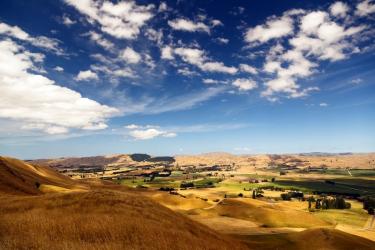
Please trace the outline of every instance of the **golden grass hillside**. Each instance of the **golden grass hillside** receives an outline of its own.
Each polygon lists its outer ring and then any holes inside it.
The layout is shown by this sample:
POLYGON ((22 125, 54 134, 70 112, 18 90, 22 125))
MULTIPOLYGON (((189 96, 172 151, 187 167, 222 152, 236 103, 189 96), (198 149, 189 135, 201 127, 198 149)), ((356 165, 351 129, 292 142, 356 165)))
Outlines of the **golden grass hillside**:
POLYGON ((0 205, 0 242, 2 249, 246 249, 242 243, 227 236, 221 235, 212 230, 166 208, 145 197, 131 193, 112 190, 100 189, 87 192, 77 193, 51 194, 36 196, 6 196, 7 202, 0 205))
POLYGON ((54 170, 48 167, 29 164, 17 159, 6 157, 0 157, 0 192, 14 194, 39 194, 43 193, 42 189, 43 185, 47 185, 47 187, 52 187, 61 188, 69 190, 80 190, 85 189, 85 186, 74 181, 68 177, 60 174, 54 170))
POLYGON ((180 214, 176 213, 144 196, 139 192, 118 185, 105 183, 98 181, 84 183, 88 188, 79 192, 70 188, 82 185, 46 167, 33 166, 18 160, 2 157, 0 168, 0 200, 0 249, 135 249, 248 249, 241 241, 222 235, 207 227, 191 220, 180 214), (44 194, 35 186, 35 182, 39 182, 43 185, 53 186, 57 192, 44 194), (75 192, 60 192, 61 189, 67 189, 75 192))

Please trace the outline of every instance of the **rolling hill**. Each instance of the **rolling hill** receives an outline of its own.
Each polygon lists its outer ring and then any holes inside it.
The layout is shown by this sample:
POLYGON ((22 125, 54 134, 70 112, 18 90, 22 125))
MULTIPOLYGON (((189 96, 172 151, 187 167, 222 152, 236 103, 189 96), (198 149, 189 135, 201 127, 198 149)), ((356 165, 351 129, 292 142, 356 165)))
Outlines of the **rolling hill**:
POLYGON ((172 157, 155 157, 145 154, 125 154, 101 156, 83 157, 68 157, 53 159, 41 159, 28 161, 29 163, 48 166, 58 168, 81 167, 86 166, 108 166, 137 165, 143 163, 151 163, 160 162, 164 163, 169 162, 180 166, 185 165, 214 165, 219 164, 230 165, 234 163, 238 166, 242 166, 247 167, 252 166, 260 168, 266 167, 269 165, 278 165, 282 164, 297 165, 302 167, 306 167, 310 166, 315 167, 324 166, 328 168, 341 168, 364 169, 375 169, 375 153, 360 153, 330 154, 324 153, 290 154, 283 154, 279 155, 275 154, 241 155, 237 155, 226 153, 209 153, 197 155, 179 155, 172 157))
POLYGON ((248 249, 241 241, 222 235, 167 208, 153 201, 134 190, 130 190, 121 186, 98 181, 94 182, 79 183, 59 174, 50 168, 31 165, 12 158, 0 157, 0 199, 7 201, 0 203, 0 243, 1 249, 248 249), (40 188, 44 185, 48 185, 63 188, 65 192, 59 192, 60 188, 55 190, 56 192, 44 194, 40 188), (39 189, 34 183, 40 183, 39 189), (81 190, 75 190, 80 186, 81 190))
POLYGON ((39 194, 43 193, 43 188, 52 190, 53 188, 63 190, 82 190, 88 188, 74 181, 68 177, 60 174, 48 167, 29 164, 17 159, 6 157, 0 157, 0 192, 11 194, 39 194))
MULTIPOLYGON (((0 199, 7 202, 0 202, 0 243, 1 249, 135 249, 338 249, 375 249, 375 243, 366 239, 332 229, 313 227, 322 226, 320 221, 309 221, 306 217, 304 223, 313 224, 311 229, 296 233, 287 233, 281 234, 232 236, 219 233, 204 225, 190 219, 184 215, 173 211, 155 201, 158 197, 151 199, 141 191, 98 180, 75 181, 58 173, 51 168, 34 165, 15 159, 6 157, 0 157, 0 199)), ((288 220, 288 215, 282 212, 282 208, 267 208, 257 209, 257 205, 248 205, 248 209, 230 209, 238 206, 237 201, 229 199, 226 203, 206 210, 207 216, 213 213, 223 214, 230 217, 242 219, 249 218, 264 223, 259 217, 268 218, 270 227, 279 220, 288 220)), ((170 205, 176 206, 179 201, 174 199, 170 205)), ((301 214, 293 214, 289 217, 301 217, 301 214)))

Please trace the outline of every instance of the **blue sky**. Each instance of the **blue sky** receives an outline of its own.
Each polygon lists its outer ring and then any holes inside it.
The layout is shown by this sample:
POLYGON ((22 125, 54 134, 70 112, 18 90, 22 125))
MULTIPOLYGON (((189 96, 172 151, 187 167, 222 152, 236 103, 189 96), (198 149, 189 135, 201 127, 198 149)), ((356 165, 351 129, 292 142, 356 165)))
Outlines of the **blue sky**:
POLYGON ((158 155, 191 154, 218 151, 224 151, 239 154, 312 152, 375 152, 375 50, 374 39, 375 1, 240 1, 123 1, 63 0, 59 1, 15 0, 0 2, 0 154, 24 158, 34 158, 143 152, 158 155))

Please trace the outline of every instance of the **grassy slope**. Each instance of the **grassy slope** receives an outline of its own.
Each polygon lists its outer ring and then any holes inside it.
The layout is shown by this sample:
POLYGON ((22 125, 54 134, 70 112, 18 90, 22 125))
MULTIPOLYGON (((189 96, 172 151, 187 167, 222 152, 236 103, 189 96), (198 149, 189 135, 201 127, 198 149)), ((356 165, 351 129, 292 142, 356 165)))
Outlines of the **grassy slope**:
POLYGON ((155 202, 138 192, 119 185, 106 184, 96 181, 86 183, 86 190, 78 192, 66 192, 77 186, 84 186, 50 169, 26 164, 18 160, 7 158, 1 158, 0 174, 0 199, 7 202, 0 202, 0 249, 7 249, 247 249, 241 242, 230 237, 222 235, 167 208, 155 202), (44 194, 35 186, 35 182, 41 182, 40 189, 52 189, 52 193, 44 194))
POLYGON ((36 183, 59 187, 72 190, 80 190, 85 188, 84 186, 63 175, 60 174, 48 167, 46 167, 28 164, 22 161, 16 159, 5 157, 0 157, 0 192, 6 193, 19 194, 39 194, 44 193, 37 187, 36 183))

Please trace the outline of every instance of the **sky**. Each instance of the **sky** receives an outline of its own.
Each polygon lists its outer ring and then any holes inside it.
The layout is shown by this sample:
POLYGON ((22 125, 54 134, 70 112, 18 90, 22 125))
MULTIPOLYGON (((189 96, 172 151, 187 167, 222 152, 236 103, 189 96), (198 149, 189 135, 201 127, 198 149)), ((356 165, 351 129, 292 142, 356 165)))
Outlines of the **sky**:
POLYGON ((266 0, 258 1, 234 0, 230 1, 198 0, 160 1, 61 0, 14 0, 0 2, 0 154, 24 159, 128 153, 148 153, 154 155, 196 154, 210 152, 225 152, 241 154, 323 152, 375 152, 375 147, 375 4, 374 0, 342 1, 266 0))

